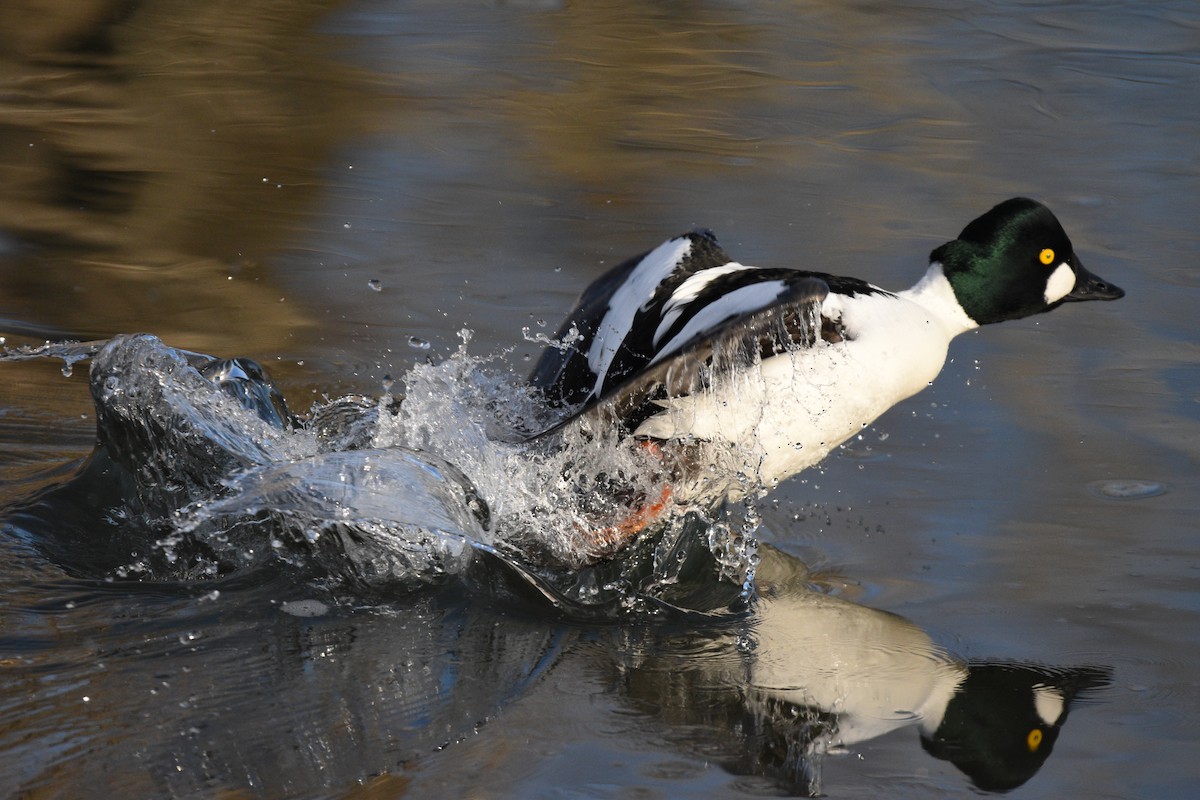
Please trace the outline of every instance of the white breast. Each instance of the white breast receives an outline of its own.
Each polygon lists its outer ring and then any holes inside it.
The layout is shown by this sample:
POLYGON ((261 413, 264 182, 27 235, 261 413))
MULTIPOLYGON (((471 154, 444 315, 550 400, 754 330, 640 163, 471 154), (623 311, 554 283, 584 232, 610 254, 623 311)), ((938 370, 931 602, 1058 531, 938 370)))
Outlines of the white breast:
POLYGON ((669 400, 661 413, 643 422, 636 434, 666 439, 692 436, 740 448, 744 462, 768 487, 820 461, 829 451, 863 429, 894 404, 918 392, 932 381, 943 365, 950 339, 975 324, 962 312, 936 264, 916 287, 898 295, 829 295, 822 307, 822 315, 839 321, 846 333, 845 341, 832 344, 819 341, 815 346, 768 358, 755 368, 724 376, 704 393, 669 400))

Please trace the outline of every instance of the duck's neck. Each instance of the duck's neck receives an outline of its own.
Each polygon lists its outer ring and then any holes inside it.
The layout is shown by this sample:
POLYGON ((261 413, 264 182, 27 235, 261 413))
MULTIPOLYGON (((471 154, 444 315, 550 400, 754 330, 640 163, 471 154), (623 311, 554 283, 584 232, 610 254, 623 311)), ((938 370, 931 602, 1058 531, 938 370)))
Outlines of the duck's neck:
POLYGON ((923 277, 910 289, 900 292, 900 296, 927 309, 946 330, 947 336, 951 338, 979 326, 964 310, 957 299, 950 283, 944 274, 942 266, 939 262, 932 262, 923 277))

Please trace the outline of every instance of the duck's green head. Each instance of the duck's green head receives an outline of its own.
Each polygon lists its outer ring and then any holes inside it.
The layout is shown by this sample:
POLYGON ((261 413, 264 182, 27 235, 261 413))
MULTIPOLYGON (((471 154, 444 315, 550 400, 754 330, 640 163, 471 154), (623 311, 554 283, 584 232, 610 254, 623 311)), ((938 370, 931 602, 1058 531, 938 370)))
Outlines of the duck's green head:
POLYGON ((1054 214, 1045 205, 1027 198, 1013 198, 998 205, 966 226, 957 238, 932 251, 931 262, 939 262, 963 310, 979 325, 1024 317, 1048 311, 1067 301, 1114 300, 1124 296, 1124 291, 1088 272, 1075 254, 1071 242, 1054 214))

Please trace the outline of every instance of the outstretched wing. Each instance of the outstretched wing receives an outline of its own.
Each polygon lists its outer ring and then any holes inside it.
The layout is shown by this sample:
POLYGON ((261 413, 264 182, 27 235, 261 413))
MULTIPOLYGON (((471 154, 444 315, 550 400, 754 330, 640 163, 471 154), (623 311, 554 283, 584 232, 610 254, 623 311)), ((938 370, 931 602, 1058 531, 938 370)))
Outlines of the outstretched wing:
MULTIPOLYGON (((585 412, 603 400, 611 400, 626 413, 635 413, 641 401, 653 399, 655 391, 663 388, 668 395, 676 384, 687 385, 697 366, 716 352, 762 353, 809 345, 821 337, 819 306, 829 292, 828 276, 795 270, 755 268, 733 261, 721 250, 710 232, 694 232, 668 241, 650 252, 619 265, 590 286, 557 334, 562 345, 547 347, 529 379, 554 405, 575 406, 573 416, 585 412)), ((637 419, 625 419, 628 426, 636 425, 637 419)))
POLYGON ((728 265, 732 261, 717 244, 715 237, 707 231, 695 231, 667 241, 653 250, 623 262, 593 282, 585 291, 554 337, 560 344, 547 347, 531 373, 530 383, 541 390, 550 403, 557 406, 571 406, 598 399, 613 383, 647 365, 654 356, 653 343, 646 335, 656 307, 661 308, 677 287, 693 274, 728 265))

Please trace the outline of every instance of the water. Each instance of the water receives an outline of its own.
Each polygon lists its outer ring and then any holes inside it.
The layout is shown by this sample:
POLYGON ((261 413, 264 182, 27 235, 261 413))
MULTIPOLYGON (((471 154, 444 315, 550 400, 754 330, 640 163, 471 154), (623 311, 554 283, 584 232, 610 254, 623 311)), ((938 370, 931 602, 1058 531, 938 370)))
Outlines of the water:
MULTIPOLYGON (((175 348, 263 362, 296 412, 354 393, 377 401, 390 375, 397 394, 442 381, 474 398, 514 385, 582 287, 610 265, 693 226, 710 227, 743 263, 805 265, 898 288, 917 279, 926 253, 998 199, 1028 193, 1057 211, 1089 268, 1128 290, 1120 303, 1076 307, 964 336, 935 385, 892 411, 819 468, 799 475, 757 505, 763 574, 781 570, 781 599, 749 616, 674 613, 671 604, 720 608, 729 598, 682 594, 598 620, 570 616, 606 575, 584 569, 575 585, 547 585, 487 551, 461 562, 460 536, 488 538, 477 517, 446 512, 448 483, 412 481, 413 503, 369 509, 374 495, 360 482, 347 505, 379 536, 436 529, 446 535, 444 579, 415 591, 392 570, 339 572, 301 536, 205 572, 210 554, 167 552, 120 512, 123 488, 95 475, 69 485, 95 441, 96 420, 83 361, 39 360, 0 363, 0 501, 6 511, 0 574, 0 780, 6 790, 67 797, 104 785, 112 794, 380 796, 753 796, 819 787, 829 797, 962 796, 969 779, 920 747, 917 721, 819 754, 786 739, 782 766, 766 757, 785 706, 749 700, 763 641, 755 619, 781 619, 813 590, 932 641, 931 664, 1028 664, 1085 684, 1046 762, 1014 797, 1191 797, 1190 756, 1196 745, 1198 399, 1195 368, 1197 52, 1200 19, 1191 5, 936 3, 917 6, 546 4, 245 3, 215 14, 193 4, 45 3, 1 10, 0 332, 11 346, 149 330, 175 348)), ((471 483, 499 474, 503 452, 473 445, 482 418, 434 393, 426 432, 471 483)), ((362 471, 266 425, 238 443, 237 458, 362 471)), ((275 504, 293 474, 278 466, 245 485, 236 514, 275 504)), ((538 495, 477 485, 499 515, 524 513, 538 495)), ((399 476, 429 474, 400 458, 386 466, 399 476)), ((643 573, 670 562, 667 552, 644 554, 643 573)), ((203 507, 196 525, 220 526, 217 508, 203 507)), ((811 611, 789 630, 818 634, 811 611)))

